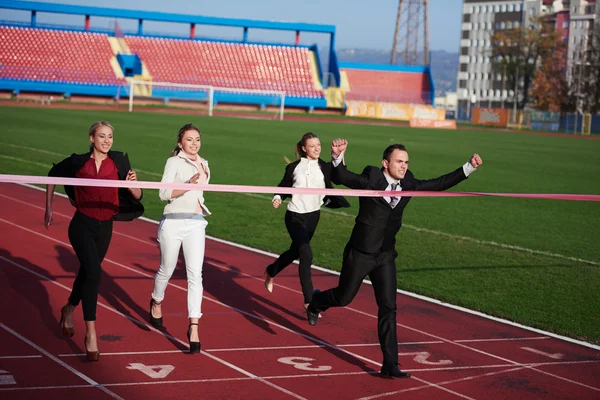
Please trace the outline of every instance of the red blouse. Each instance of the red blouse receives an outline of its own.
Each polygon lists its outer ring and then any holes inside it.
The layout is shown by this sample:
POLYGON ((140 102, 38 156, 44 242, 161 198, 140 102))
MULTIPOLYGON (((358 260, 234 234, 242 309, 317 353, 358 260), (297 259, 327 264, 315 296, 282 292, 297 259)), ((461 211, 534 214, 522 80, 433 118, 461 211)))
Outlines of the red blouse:
MULTIPOLYGON (((79 186, 74 186, 75 200, 77 210, 90 217, 100 221, 110 220, 119 212, 119 205, 118 188, 79 186)), ((101 162, 99 170, 96 169, 95 159, 90 158, 76 174, 77 178, 118 180, 118 170, 113 160, 108 157, 101 162)))

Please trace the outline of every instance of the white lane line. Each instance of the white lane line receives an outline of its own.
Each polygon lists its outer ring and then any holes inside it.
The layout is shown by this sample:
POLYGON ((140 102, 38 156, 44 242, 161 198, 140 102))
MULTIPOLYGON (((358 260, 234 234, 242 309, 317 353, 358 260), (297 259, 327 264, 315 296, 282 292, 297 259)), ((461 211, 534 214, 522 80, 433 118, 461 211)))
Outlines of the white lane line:
POLYGON ((33 165, 40 167, 48 168, 49 166, 48 164, 44 164, 33 161, 28 160, 10 156, 0 154, 0 158, 6 159, 11 161, 15 161, 19 163, 23 163, 33 165))
MULTIPOLYGON (((247 376, 253 379, 255 379, 271 387, 272 387, 297 399, 307 400, 306 399, 288 390, 278 386, 232 364, 202 350, 200 353, 247 376)), ((185 346, 189 347, 188 343, 170 335, 160 331, 118 311, 115 309, 98 301, 98 305, 137 324, 180 343, 185 346)), ((39 277, 67 290, 70 291, 71 289, 42 275, 8 259, 0 255, 0 259, 1 259, 39 277)), ((45 238, 69 247, 70 245, 55 239, 9 222, 1 218, 0 221, 4 222, 45 238)), ((105 261, 118 265, 119 264, 105 258, 105 261)), ((58 360, 62 363, 58 358, 54 357, 54 359, 58 360)))
POLYGON ((517 341, 540 340, 546 340, 551 338, 546 336, 541 336, 539 337, 526 337, 504 338, 499 338, 477 339, 469 339, 455 340, 457 339, 453 340, 458 343, 465 343, 488 342, 511 341, 517 341))
MULTIPOLYGON (((207 350, 213 352, 221 352, 244 351, 253 351, 276 350, 301 349, 302 348, 322 348, 326 346, 320 345, 308 345, 306 346, 284 346, 262 347, 238 348, 215 349, 207 350)), ((375 347, 381 345, 378 343, 362 343, 358 344, 337 344, 336 346, 340 348, 355 347, 375 347)), ((445 342, 439 341, 427 341, 425 342, 409 342, 397 343, 400 345, 411 345, 434 344, 441 344, 445 342)))
MULTIPOLYGON (((31 151, 50 155, 62 157, 65 157, 69 155, 67 155, 46 150, 20 145, 9 143, 4 142, 0 142, 0 145, 4 147, 10 147, 22 150, 26 150, 27 152, 31 152, 31 151)), ((45 167, 51 166, 50 164, 44 166, 47 166, 45 167)))
POLYGON ((42 356, 40 355, 28 355, 26 356, 0 356, 0 359, 27 359, 42 358, 42 356))
MULTIPOLYGON (((302 345, 300 346, 283 346, 261 347, 239 348, 207 349, 206 352, 231 352, 254 351, 290 350, 297 349, 322 348, 326 346, 320 345, 302 345)), ((166 350, 164 351, 147 351, 125 352, 117 352, 107 353, 103 352, 102 356, 140 355, 159 354, 181 353, 181 350, 166 350)), ((370 344, 339 344, 335 346, 342 348, 349 347, 376 347, 381 345, 378 343, 374 343, 370 344)), ((431 341, 427 342, 411 342, 399 343, 399 345, 410 345, 433 344, 442 344, 442 341, 431 341)), ((59 357, 78 357, 86 354, 81 353, 70 353, 66 354, 59 354, 59 357)), ((229 314, 238 315, 240 314, 233 311, 229 314)), ((36 358, 40 356, 32 356, 36 358)))
MULTIPOLYGON (((108 395, 115 399, 124 400, 124 399, 115 393, 109 390, 92 379, 83 373, 77 370, 58 358, 48 352, 41 347, 31 341, 12 329, 5 325, 4 323, 0 322, 0 327, 27 344, 35 349, 58 364, 94 387, 99 389, 104 392, 108 395)), ((0 256, 3 260, 5 258, 0 256)))
MULTIPOLYGON (((0 142, 0 145, 4 147, 10 147, 31 152, 36 152, 46 154, 63 158, 68 157, 68 154, 63 154, 41 149, 33 148, 26 146, 18 145, 4 142, 0 142)), ((12 159, 16 161, 24 162, 28 162, 31 164, 46 168, 49 168, 53 165, 50 162, 46 164, 29 162, 29 160, 21 158, 2 155, 0 157, 8 158, 12 159)), ((158 173, 141 170, 136 168, 136 171, 145 174, 158 177, 162 177, 162 175, 158 173)))
POLYGON ((0 392, 17 391, 26 391, 36 390, 59 389, 68 389, 91 388, 95 388, 94 386, 88 385, 59 385, 57 386, 36 386, 18 387, 4 388, 0 388, 0 392))
POLYGON ((536 349, 528 347, 521 347, 521 349, 528 351, 554 359, 558 360, 563 358, 565 354, 559 353, 549 353, 536 349))
MULTIPOLYGON (((183 353, 183 350, 167 350, 163 351, 147 351, 125 352, 112 352, 110 353, 106 352, 102 352, 102 357, 113 356, 137 355, 147 355, 164 354, 183 353)), ((59 354, 58 357, 80 357, 86 355, 83 353, 70 353, 66 354, 59 354)))

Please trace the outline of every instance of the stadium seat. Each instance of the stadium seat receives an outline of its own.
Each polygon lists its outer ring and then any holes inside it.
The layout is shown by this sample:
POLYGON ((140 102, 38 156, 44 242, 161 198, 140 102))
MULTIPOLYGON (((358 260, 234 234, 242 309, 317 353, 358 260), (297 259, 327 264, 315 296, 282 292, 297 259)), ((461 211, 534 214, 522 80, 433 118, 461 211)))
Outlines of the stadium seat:
POLYGON ((176 39, 162 39, 158 41, 151 38, 126 35, 125 39, 131 51, 139 56, 144 62, 155 81, 220 86, 230 88, 285 91, 287 96, 323 98, 323 92, 314 89, 308 48, 281 46, 271 46, 176 39))
POLYGON ((90 33, 16 27, 0 26, 0 40, 3 44, 0 48, 0 78, 7 79, 70 83, 79 83, 103 85, 122 85, 125 81, 116 77, 110 63, 113 53, 105 34, 90 33))
POLYGON ((423 73, 409 72, 383 71, 343 68, 347 75, 350 89, 346 94, 346 100, 355 100, 412 104, 429 104, 431 88, 427 74, 423 73))

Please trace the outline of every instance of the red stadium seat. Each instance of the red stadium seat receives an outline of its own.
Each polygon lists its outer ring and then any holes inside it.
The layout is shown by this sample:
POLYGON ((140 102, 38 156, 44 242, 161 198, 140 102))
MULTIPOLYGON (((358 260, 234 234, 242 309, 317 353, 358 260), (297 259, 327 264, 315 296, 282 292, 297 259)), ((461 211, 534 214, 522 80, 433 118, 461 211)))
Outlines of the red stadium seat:
POLYGON ((233 88, 267 90, 285 90, 288 96, 323 98, 323 92, 314 89, 309 58, 309 50, 305 48, 278 46, 270 46, 173 39, 165 39, 158 41, 146 37, 126 36, 125 39, 131 51, 139 56, 147 67, 154 81, 160 81, 220 86, 233 88))
POLYGON ((0 63, 4 68, 0 68, 0 78, 27 80, 41 80, 51 82, 98 84, 109 85, 121 84, 125 81, 116 77, 110 64, 110 60, 113 54, 106 35, 102 34, 0 26, 0 38, 3 44, 0 48, 0 63))
POLYGON ((354 69, 342 69, 347 75, 350 87, 350 91, 346 93, 346 100, 354 100, 416 104, 429 104, 431 88, 427 74, 423 73, 409 72, 383 71, 354 69))

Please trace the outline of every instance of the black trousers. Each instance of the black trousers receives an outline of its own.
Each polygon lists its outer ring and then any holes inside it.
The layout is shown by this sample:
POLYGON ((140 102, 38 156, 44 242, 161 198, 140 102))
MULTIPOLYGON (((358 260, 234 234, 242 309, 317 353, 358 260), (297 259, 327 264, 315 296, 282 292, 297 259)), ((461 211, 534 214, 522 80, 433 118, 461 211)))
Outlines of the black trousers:
POLYGON ((101 264, 108 250, 112 235, 113 220, 99 221, 77 211, 71 221, 68 232, 68 237, 80 263, 80 267, 68 301, 71 305, 77 306, 81 300, 85 321, 95 321, 98 295, 101 275, 101 264))
POLYGON ((279 256, 275 262, 267 267, 267 272, 270 277, 274 277, 294 261, 299 258, 299 276, 304 298, 304 304, 308 304, 312 299, 314 289, 313 288, 311 273, 311 268, 313 256, 310 242, 316 230, 320 217, 320 210, 303 214, 287 211, 285 215, 285 224, 292 241, 290 248, 279 256))
POLYGON ((398 364, 398 348, 396 330, 396 276, 395 259, 398 254, 394 251, 388 251, 371 254, 358 251, 348 244, 344 251, 342 268, 337 287, 319 293, 315 293, 309 307, 314 312, 322 312, 331 307, 347 306, 357 294, 363 279, 368 275, 372 283, 378 307, 378 335, 384 364, 393 365, 398 364))

